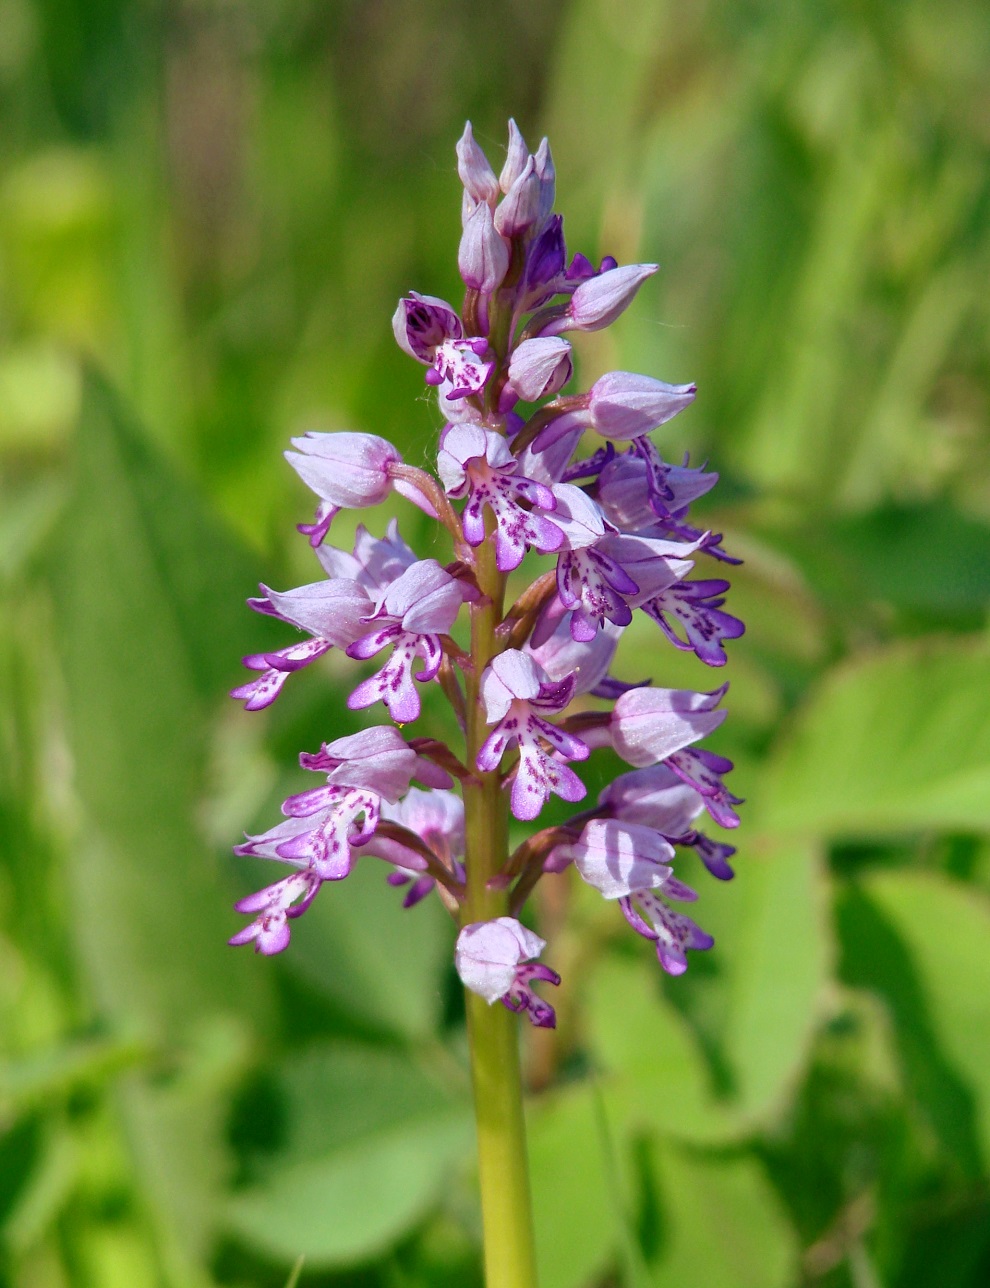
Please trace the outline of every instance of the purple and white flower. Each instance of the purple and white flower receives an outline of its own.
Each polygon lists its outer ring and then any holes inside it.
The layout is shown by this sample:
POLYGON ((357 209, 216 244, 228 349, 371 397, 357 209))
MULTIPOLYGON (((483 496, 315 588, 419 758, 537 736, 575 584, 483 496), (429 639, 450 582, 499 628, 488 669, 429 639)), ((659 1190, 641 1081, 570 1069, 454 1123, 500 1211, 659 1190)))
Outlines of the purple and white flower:
MULTIPOLYGON (((686 949, 707 950, 714 946, 714 939, 689 917, 670 908, 658 894, 650 890, 639 890, 620 900, 619 904, 628 922, 636 932, 655 943, 658 958, 664 971, 675 976, 683 974, 687 969, 686 949)), ((684 894, 673 894, 668 891, 671 898, 683 898, 684 894)), ((681 887, 681 891, 688 891, 688 887, 681 887)), ((697 897, 690 891, 691 898, 697 897)))
POLYGON ((559 549, 564 539, 561 529, 541 514, 540 510, 554 512, 558 502, 550 489, 519 474, 517 462, 502 436, 478 426, 464 424, 447 427, 438 456, 438 471, 448 494, 455 498, 468 497, 461 519, 465 539, 471 547, 480 545, 486 538, 484 510, 489 508, 496 521, 496 558, 499 571, 511 571, 521 563, 527 547, 531 546, 544 553, 559 549))
POLYGON ((365 630, 364 620, 372 605, 365 588, 352 581, 340 579, 315 583, 285 592, 277 592, 261 585, 262 596, 248 601, 256 611, 275 617, 309 633, 310 638, 271 652, 246 656, 242 662, 249 670, 261 672, 258 678, 234 688, 229 695, 245 702, 245 710, 256 711, 268 706, 277 698, 289 675, 304 668, 334 647, 345 649, 365 630))
MULTIPOLYGON (((464 809, 462 799, 452 791, 442 790, 425 791, 412 787, 400 802, 382 805, 382 819, 399 824, 421 839, 458 882, 463 883, 465 876, 462 860, 464 853, 464 809)), ((410 886, 403 902, 404 908, 412 907, 428 895, 436 886, 436 877, 424 872, 426 861, 420 853, 396 839, 378 833, 367 843, 366 851, 392 864, 396 870, 386 878, 392 886, 410 886)))
POLYGON ((557 1022, 553 1008, 534 993, 530 985, 537 980, 559 986, 560 976, 548 967, 534 962, 546 946, 545 941, 511 917, 500 917, 490 921, 467 924, 459 932, 455 952, 455 966, 464 985, 491 1005, 498 1000, 512 1011, 525 1012, 534 1026, 553 1028, 557 1022))
POLYGON ((291 440, 297 451, 283 454, 303 480, 321 499, 313 524, 299 525, 299 531, 309 536, 311 545, 318 546, 324 540, 334 516, 343 508, 361 508, 379 504, 394 489, 432 516, 436 517, 432 506, 419 490, 402 478, 393 477, 389 467, 402 461, 402 457, 393 445, 377 435, 347 432, 312 433, 291 440))
POLYGON ((722 642, 740 637, 746 628, 740 620, 720 610, 730 583, 720 579, 699 581, 684 581, 666 588, 642 604, 643 610, 658 623, 666 636, 678 649, 695 652, 700 660, 711 666, 722 666, 728 661, 722 642), (671 619, 683 627, 687 640, 683 640, 674 630, 671 619))
POLYGON ((568 330, 596 331, 607 327, 620 316, 631 303, 641 285, 659 269, 658 264, 635 264, 610 269, 581 282, 574 291, 566 310, 563 315, 547 324, 543 329, 544 335, 555 335, 568 330))
POLYGON ((520 758, 512 781, 511 808, 516 818, 525 821, 535 819, 552 793, 572 803, 583 799, 587 788, 565 762, 586 759, 590 750, 582 740, 550 723, 545 716, 563 710, 571 699, 576 684, 573 675, 560 682, 552 682, 530 655, 511 649, 495 657, 482 678, 481 691, 489 724, 496 726, 477 753, 477 768, 487 773, 498 769, 504 752, 516 745, 520 758))
POLYGON ((364 620, 373 628, 348 646, 348 656, 363 660, 373 657, 391 644, 392 652, 383 669, 357 686, 348 700, 350 709, 361 709, 381 700, 394 720, 402 725, 419 717, 421 704, 413 679, 425 683, 435 679, 443 659, 442 636, 449 631, 464 601, 465 585, 446 572, 435 560, 421 560, 405 569, 382 593, 377 606, 364 620), (423 658, 423 669, 413 672, 416 657, 423 658))

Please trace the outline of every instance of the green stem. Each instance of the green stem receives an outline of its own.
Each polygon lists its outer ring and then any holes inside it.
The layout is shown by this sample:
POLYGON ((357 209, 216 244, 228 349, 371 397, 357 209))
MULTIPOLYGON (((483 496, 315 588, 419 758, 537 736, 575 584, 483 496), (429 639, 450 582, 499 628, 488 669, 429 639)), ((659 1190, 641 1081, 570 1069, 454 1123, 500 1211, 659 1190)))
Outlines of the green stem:
MULTIPOLYGON (((500 1004, 489 1006, 479 995, 465 991, 476 1118, 487 1288, 537 1288, 535 1257, 524 1126, 517 1017, 500 1004)), ((506 798, 497 771, 477 774, 474 783, 464 783, 467 887, 464 911, 464 924, 496 918, 508 913, 508 891, 488 886, 490 881, 506 864, 508 825, 506 798)), ((466 674, 467 764, 474 769, 477 754, 488 733, 479 692, 480 677, 500 647, 494 631, 501 620, 505 579, 495 566, 493 539, 487 540, 477 553, 478 583, 487 600, 472 608, 472 667, 466 674)))

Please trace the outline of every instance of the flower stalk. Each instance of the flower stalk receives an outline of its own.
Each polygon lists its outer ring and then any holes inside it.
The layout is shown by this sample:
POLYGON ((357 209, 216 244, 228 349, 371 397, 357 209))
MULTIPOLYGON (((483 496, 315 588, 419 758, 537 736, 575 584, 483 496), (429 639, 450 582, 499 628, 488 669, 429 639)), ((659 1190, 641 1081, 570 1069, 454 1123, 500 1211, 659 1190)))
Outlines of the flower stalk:
MULTIPOLYGON (((478 994, 466 988, 465 995, 477 1137, 479 1181, 484 1237, 485 1276, 487 1288, 536 1288, 535 1251, 526 1149, 518 1025, 509 1009, 489 1005, 478 994)), ((508 913, 508 893, 491 886, 507 860, 508 810, 498 771, 479 772, 474 783, 464 785, 466 890, 464 924, 491 922, 508 913)), ((471 609, 471 669, 466 678, 468 763, 474 764, 488 733, 478 689, 479 679, 499 650, 495 629, 500 623, 505 580, 495 564, 493 544, 485 542, 477 557, 477 582, 485 598, 471 609)))

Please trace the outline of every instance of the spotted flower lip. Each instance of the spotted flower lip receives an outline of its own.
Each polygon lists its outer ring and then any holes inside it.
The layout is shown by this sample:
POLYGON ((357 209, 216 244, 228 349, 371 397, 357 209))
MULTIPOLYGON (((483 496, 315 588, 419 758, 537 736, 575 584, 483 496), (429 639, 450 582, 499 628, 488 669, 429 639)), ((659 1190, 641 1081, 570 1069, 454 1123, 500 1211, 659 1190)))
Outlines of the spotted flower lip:
POLYGON ((318 892, 322 882, 312 874, 302 872, 291 875, 242 899, 235 904, 235 910, 242 913, 256 913, 256 918, 227 941, 233 947, 253 942, 256 952, 267 956, 276 955, 289 946, 291 932, 288 919, 300 916, 310 905, 318 892))
POLYGON ((276 592, 262 584, 260 597, 249 602, 259 611, 274 616, 309 633, 311 638, 271 652, 246 656, 243 661, 247 668, 261 673, 257 678, 231 690, 231 696, 244 702, 246 710, 257 711, 269 706, 277 698, 289 676, 322 656, 333 647, 345 649, 365 630, 363 618, 371 609, 371 602, 364 588, 352 581, 341 579, 312 584, 286 592, 276 592))
POLYGON ((683 974, 688 968, 686 950, 708 950, 714 946, 714 938, 698 926, 691 918, 668 907, 664 900, 652 891, 638 891, 628 898, 620 899, 619 905, 631 927, 644 937, 654 942, 660 964, 667 973, 676 976, 683 974))
POLYGON ((680 650, 693 652, 709 666, 720 667, 728 661, 723 642, 740 637, 746 631, 743 622, 721 609, 729 583, 721 578, 701 581, 688 581, 666 587, 643 604, 644 611, 657 622, 671 643, 680 650), (674 623, 680 626, 686 638, 682 639, 675 629, 674 623))
POLYGON ((461 399, 481 393, 494 371, 494 362, 488 359, 488 342, 484 338, 447 340, 437 348, 432 367, 426 374, 427 383, 434 385, 445 385, 447 399, 452 400, 461 399))

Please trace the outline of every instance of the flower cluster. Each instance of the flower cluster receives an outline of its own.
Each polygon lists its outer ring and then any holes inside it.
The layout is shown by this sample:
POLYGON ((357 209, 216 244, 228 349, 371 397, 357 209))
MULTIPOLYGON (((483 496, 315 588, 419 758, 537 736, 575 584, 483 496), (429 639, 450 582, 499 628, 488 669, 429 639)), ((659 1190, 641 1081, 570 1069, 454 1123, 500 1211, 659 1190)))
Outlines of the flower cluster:
POLYGON ((715 878, 730 879, 733 849, 697 828, 704 813, 725 829, 738 825, 737 799, 723 783, 731 762, 696 744, 721 724, 724 687, 701 693, 622 683, 608 673, 622 636, 639 609, 671 644, 718 668, 744 625, 723 609, 727 580, 691 576, 700 556, 731 564, 720 535, 691 525, 688 507, 714 486, 718 475, 661 458, 651 434, 694 401, 695 387, 616 370, 598 378, 587 392, 566 393, 575 366, 568 334, 608 327, 658 267, 566 255, 562 217, 553 213, 555 176, 547 140, 532 154, 512 121, 507 156, 497 175, 467 126, 457 148, 464 225, 457 262, 466 290, 461 311, 439 298, 412 292, 400 301, 392 322, 398 346, 424 367, 442 416, 434 474, 405 462, 392 444, 370 433, 305 434, 285 456, 319 500, 313 522, 302 526, 321 568, 319 580, 282 593, 264 586, 250 606, 300 632, 283 649, 243 659, 254 677, 232 692, 252 712, 273 703, 289 676, 334 648, 379 666, 347 698, 353 711, 382 704, 391 721, 324 745, 300 760, 321 782, 283 802, 283 821, 235 850, 285 864, 289 873, 236 906, 252 920, 230 941, 273 955, 288 946, 291 920, 306 911, 324 883, 345 878, 362 851, 387 863, 389 883, 406 888, 406 907, 436 892, 459 926, 454 962, 466 988, 552 1027, 555 1012, 532 988, 560 978, 536 960, 546 944, 517 919, 537 880, 572 866, 654 944, 662 967, 675 976, 687 969, 687 949, 710 949, 713 939, 678 907, 698 896, 675 875, 678 850, 692 849, 715 878), (495 868, 472 852, 495 804, 527 824, 537 819, 552 794, 574 805, 587 797, 577 766, 605 747, 631 766, 600 794, 596 805, 531 835, 495 868), (360 526, 351 552, 326 543, 338 510, 376 506, 397 491, 448 530, 453 560, 422 558, 402 540, 394 520, 380 538, 360 526), (453 704, 467 743, 463 756, 430 736, 407 737, 398 730, 420 717, 422 686, 436 684, 453 704), (529 552, 553 562, 504 610, 505 583, 529 552), (453 637, 464 617, 470 617, 470 648, 453 637))

